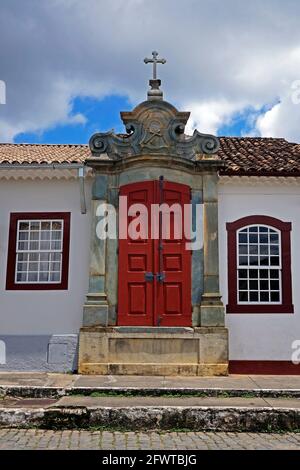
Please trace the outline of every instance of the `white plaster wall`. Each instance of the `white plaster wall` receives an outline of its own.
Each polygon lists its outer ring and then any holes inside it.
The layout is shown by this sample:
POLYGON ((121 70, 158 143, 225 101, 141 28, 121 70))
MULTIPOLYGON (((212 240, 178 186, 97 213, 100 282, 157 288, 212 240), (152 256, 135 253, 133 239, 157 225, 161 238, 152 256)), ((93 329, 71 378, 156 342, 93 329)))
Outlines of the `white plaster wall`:
POLYGON ((82 324, 83 306, 88 286, 88 275, 90 228, 90 215, 91 181, 86 181, 86 195, 88 211, 84 216, 80 211, 80 201, 79 184, 77 180, 0 180, 0 335, 18 335, 77 334, 82 324), (5 291, 9 224, 10 212, 53 212, 71 212, 70 250, 69 273, 69 290, 45 291, 5 291))
POLYGON ((242 217, 253 215, 267 215, 292 223, 291 242, 293 299, 295 314, 226 314, 226 324, 229 329, 229 354, 231 360, 291 360, 291 355, 293 351, 291 346, 293 341, 300 338, 300 183, 293 179, 288 180, 287 184, 276 182, 275 178, 257 180, 241 178, 238 182, 235 176, 228 185, 228 178, 221 179, 219 185, 219 236, 220 258, 220 286, 224 304, 227 305, 227 240, 226 223, 234 221, 242 217))

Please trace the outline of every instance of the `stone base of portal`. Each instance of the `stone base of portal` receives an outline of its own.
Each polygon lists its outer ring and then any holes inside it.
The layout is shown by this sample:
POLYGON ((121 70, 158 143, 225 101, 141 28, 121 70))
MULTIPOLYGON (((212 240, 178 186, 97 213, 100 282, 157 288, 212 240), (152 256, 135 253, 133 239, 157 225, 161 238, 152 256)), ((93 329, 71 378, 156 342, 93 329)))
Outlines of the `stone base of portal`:
POLYGON ((172 327, 99 327, 81 327, 79 345, 79 365, 78 370, 80 374, 119 375, 182 376, 220 376, 228 374, 228 330, 223 327, 200 327, 194 328, 172 327))

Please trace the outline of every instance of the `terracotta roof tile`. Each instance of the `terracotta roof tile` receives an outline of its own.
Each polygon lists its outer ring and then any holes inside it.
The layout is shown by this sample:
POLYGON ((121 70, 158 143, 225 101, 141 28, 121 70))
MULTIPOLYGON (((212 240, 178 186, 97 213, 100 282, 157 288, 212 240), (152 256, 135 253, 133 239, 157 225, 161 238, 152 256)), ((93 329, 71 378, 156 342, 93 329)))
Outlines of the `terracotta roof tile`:
POLYGON ((220 137, 220 149, 218 153, 219 157, 226 162, 226 167, 221 173, 231 175, 249 175, 300 176, 300 144, 292 143, 280 138, 270 138, 244 137, 240 138, 230 137, 220 137))
POLYGON ((90 154, 89 147, 86 145, 76 145, 42 144, 0 144, 0 164, 61 164, 82 163, 90 154))
MULTIPOLYGON (((226 164, 226 168, 220 173, 230 175, 300 176, 300 144, 287 142, 285 139, 248 137, 220 137, 220 148, 218 155, 226 164)), ((85 159, 91 156, 88 145, 42 144, 0 144, 0 164, 59 164, 84 163, 85 159)))

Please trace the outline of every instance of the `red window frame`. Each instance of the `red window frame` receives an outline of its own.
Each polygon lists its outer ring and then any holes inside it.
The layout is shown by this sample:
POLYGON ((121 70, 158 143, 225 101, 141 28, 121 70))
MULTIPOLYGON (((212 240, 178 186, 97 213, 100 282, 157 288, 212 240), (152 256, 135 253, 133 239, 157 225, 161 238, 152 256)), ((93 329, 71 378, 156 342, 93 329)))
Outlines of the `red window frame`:
POLYGON ((69 255, 70 235, 70 222, 71 214, 68 212, 32 212, 24 212, 20 213, 10 213, 9 237, 8 246, 7 265, 6 290, 68 290, 69 255), (62 249, 62 262, 61 281, 58 283, 16 283, 15 280, 16 258, 16 245, 18 221, 29 219, 33 220, 56 219, 61 219, 64 221, 64 225, 62 249))
POLYGON ((257 215, 241 218, 225 225, 228 233, 227 240, 228 284, 228 303, 226 307, 226 312, 230 314, 233 313, 256 313, 260 314, 269 313, 294 313, 294 308, 292 302, 292 288, 291 265, 291 251, 290 234, 292 227, 291 222, 284 222, 278 219, 269 216, 257 215), (282 263, 281 304, 238 304, 237 297, 237 231, 247 226, 256 225, 266 225, 270 227, 279 230, 281 234, 281 259, 282 263))

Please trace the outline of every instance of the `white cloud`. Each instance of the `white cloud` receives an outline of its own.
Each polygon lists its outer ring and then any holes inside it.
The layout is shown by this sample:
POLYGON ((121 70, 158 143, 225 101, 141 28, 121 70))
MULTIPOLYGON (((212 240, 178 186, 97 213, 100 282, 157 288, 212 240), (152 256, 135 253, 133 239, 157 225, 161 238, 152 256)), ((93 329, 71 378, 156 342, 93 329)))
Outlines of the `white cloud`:
POLYGON ((281 102, 276 104, 264 114, 258 118, 256 125, 260 135, 268 137, 283 137, 292 142, 300 142, 300 104, 294 104, 291 99, 291 95, 283 98, 281 102))
POLYGON ((238 103, 233 103, 224 100, 205 102, 200 104, 192 103, 185 105, 185 108, 191 111, 191 116, 185 131, 189 134, 192 134, 194 129, 198 128, 202 132, 216 134, 221 125, 230 124, 233 114, 244 107, 243 105, 238 103))
POLYGON ((293 81, 300 78, 300 2, 296 0, 253 0, 247 3, 236 0, 188 0, 181 2, 165 0, 53 0, 46 2, 10 0, 0 0, 0 79, 5 81, 7 89, 6 104, 0 106, 0 140, 11 140, 18 132, 39 131, 64 123, 85 123, 85 116, 72 116, 71 101, 77 96, 103 97, 112 93, 127 95, 134 104, 145 99, 150 67, 143 64, 143 58, 156 48, 167 60, 167 64, 158 68, 166 98, 182 109, 193 111, 189 131, 196 125, 201 132, 215 132, 225 123, 229 123, 234 114, 250 107, 256 109, 280 99, 280 105, 260 117, 256 126, 257 132, 280 135, 300 141, 299 106, 289 104, 287 95, 293 81))

